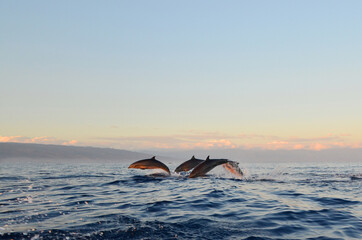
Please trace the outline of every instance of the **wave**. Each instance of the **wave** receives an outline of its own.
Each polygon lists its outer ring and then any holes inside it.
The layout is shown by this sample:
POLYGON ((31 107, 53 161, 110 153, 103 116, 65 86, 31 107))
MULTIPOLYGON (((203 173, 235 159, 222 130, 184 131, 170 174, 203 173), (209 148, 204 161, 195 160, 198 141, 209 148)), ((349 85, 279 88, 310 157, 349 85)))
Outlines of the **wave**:
POLYGON ((243 169, 246 177, 242 180, 231 177, 221 170, 212 172, 204 178, 187 179, 187 175, 173 174, 167 177, 156 172, 134 171, 110 165, 91 167, 86 165, 75 168, 66 165, 52 168, 35 166, 12 171, 0 169, 0 219, 0 239, 7 239, 274 239, 360 239, 362 232, 361 193, 360 189, 361 167, 330 168, 313 168, 307 167, 269 168, 258 166, 243 169))

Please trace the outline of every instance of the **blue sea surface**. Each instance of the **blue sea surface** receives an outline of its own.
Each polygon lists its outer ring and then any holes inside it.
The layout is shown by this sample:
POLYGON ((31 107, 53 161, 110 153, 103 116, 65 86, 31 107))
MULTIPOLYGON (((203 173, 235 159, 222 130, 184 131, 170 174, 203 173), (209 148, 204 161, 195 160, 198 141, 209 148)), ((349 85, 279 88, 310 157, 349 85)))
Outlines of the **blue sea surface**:
MULTIPOLYGON (((0 239, 362 239, 362 163, 345 164, 337 163, 304 164, 284 163, 268 163, 244 164, 240 161, 240 166, 245 173, 245 179, 236 179, 219 167, 210 172, 206 177, 190 179, 183 175, 173 174, 169 178, 156 173, 152 170, 127 169, 129 163, 66 163, 62 164, 48 163, 0 163, 0 239)), ((173 171, 178 163, 167 163, 173 171)))

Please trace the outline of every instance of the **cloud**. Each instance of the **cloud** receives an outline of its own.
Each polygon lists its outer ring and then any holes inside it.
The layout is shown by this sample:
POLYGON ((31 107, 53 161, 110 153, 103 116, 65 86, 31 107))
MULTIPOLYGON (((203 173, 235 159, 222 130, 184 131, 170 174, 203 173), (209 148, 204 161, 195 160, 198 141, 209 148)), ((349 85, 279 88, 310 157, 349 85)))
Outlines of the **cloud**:
POLYGON ((289 146, 291 144, 285 141, 274 141, 272 142, 268 142, 266 148, 272 150, 283 149, 289 146))
POLYGON ((151 149, 155 148, 162 149, 230 149, 234 148, 253 149, 278 150, 284 149, 287 150, 315 150, 317 151, 332 148, 354 148, 361 147, 361 144, 357 143, 350 143, 347 138, 351 135, 345 134, 329 134, 326 136, 320 136, 305 138, 295 136, 289 137, 284 137, 268 135, 252 134, 236 134, 234 135, 215 132, 189 131, 178 134, 163 136, 139 136, 127 137, 105 138, 96 138, 93 143, 98 144, 101 142, 102 146, 111 146, 116 148, 135 149, 151 149))
POLYGON ((37 137, 11 136, 0 136, 0 142, 42 143, 43 144, 74 145, 106 147, 121 149, 137 150, 154 149, 231 149, 237 148, 246 149, 285 150, 313 150, 318 151, 333 148, 362 148, 362 142, 352 142, 349 140, 350 134, 329 134, 325 136, 317 136, 308 138, 295 136, 289 137, 284 137, 268 135, 250 134, 224 134, 217 132, 189 131, 178 134, 163 136, 123 136, 111 138, 93 138, 81 143, 74 139, 70 140, 59 139, 54 137, 43 136, 37 137))
POLYGON ((352 142, 351 148, 362 148, 362 143, 360 142, 354 142, 353 144, 352 142))
POLYGON ((313 150, 317 150, 317 151, 325 149, 328 149, 329 148, 328 145, 319 143, 315 143, 311 145, 311 149, 313 150))
POLYGON ((73 145, 78 143, 78 141, 76 140, 66 140, 58 139, 54 137, 42 136, 38 137, 34 137, 14 136, 0 136, 0 142, 10 142, 25 143, 29 143, 48 144, 67 145, 73 145))
POLYGON ((99 143, 103 146, 108 145, 112 145, 112 147, 120 148, 135 149, 150 149, 154 148, 167 149, 220 149, 235 148, 238 146, 230 140, 222 137, 217 134, 215 135, 207 133, 205 134, 197 134, 194 133, 190 134, 182 134, 166 136, 141 136, 129 137, 107 138, 95 138, 94 143, 99 143))
POLYGON ((0 142, 16 142, 17 140, 18 139, 22 137, 20 136, 0 136, 0 142))
POLYGON ((191 149, 195 148, 208 149, 217 149, 232 148, 236 148, 236 145, 234 144, 230 141, 226 139, 215 139, 206 141, 202 142, 198 142, 187 146, 184 148, 191 149))
POLYGON ((299 150, 303 149, 308 150, 316 150, 316 151, 333 148, 361 148, 362 144, 360 143, 352 143, 348 138, 352 135, 343 133, 345 134, 329 134, 325 136, 310 137, 310 138, 291 136, 293 137, 287 137, 263 136, 265 137, 259 136, 258 143, 252 143, 242 144, 238 146, 248 149, 254 148, 272 150, 284 149, 287 150, 299 150), (269 142, 268 139, 273 139, 269 142))
POLYGON ((324 142, 337 141, 341 141, 347 137, 351 136, 347 134, 328 134, 327 136, 323 136, 307 138, 295 137, 295 136, 287 138, 286 140, 289 142, 324 142))
POLYGON ((293 147, 294 150, 298 150, 306 148, 305 147, 305 145, 301 144, 295 144, 293 147))
POLYGON ((71 140, 69 141, 63 142, 62 145, 74 145, 78 143, 78 141, 76 140, 71 140))

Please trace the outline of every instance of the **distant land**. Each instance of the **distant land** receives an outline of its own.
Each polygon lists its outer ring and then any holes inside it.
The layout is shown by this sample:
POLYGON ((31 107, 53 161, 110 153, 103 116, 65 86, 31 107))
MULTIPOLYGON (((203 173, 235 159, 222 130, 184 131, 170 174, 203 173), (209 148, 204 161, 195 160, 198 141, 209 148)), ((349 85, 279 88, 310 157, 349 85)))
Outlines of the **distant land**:
POLYGON ((0 162, 35 160, 39 161, 64 162, 76 161, 93 162, 129 162, 151 157, 155 155, 160 160, 169 162, 187 160, 193 156, 204 159, 210 154, 210 158, 225 158, 236 161, 240 163, 247 162, 342 162, 358 162, 362 164, 362 148, 351 149, 347 148, 343 148, 327 149, 318 151, 312 150, 277 150, 245 149, 238 148, 230 149, 204 149, 182 150, 171 149, 157 150, 151 149, 140 152, 108 148, 73 146, 53 145, 26 143, 17 143, 7 142, 5 143, 0 143, 0 162))
POLYGON ((132 161, 150 157, 149 153, 147 154, 123 150, 114 149, 108 148, 86 147, 76 146, 50 145, 27 143, 15 143, 7 142, 5 143, 0 143, 0 162, 6 161, 8 162, 12 160, 14 161, 35 159, 39 161, 53 161, 60 160, 67 161, 71 160, 84 161, 101 161, 103 162, 132 161))
POLYGON ((210 158, 225 158, 236 161, 240 163, 247 162, 287 162, 346 162, 344 163, 353 162, 358 162, 362 164, 362 148, 339 148, 320 150, 319 151, 313 150, 274 150, 252 149, 234 148, 232 149, 215 149, 181 150, 171 150, 167 149, 163 150, 143 150, 142 152, 148 153, 152 155, 156 155, 171 156, 176 159, 188 159, 193 155, 203 159, 210 155, 210 158))

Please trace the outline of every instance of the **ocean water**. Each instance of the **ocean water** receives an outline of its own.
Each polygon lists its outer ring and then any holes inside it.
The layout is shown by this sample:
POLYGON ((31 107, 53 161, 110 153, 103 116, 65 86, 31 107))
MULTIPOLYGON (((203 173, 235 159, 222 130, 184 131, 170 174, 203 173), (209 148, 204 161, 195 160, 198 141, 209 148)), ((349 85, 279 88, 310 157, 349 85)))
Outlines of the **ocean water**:
MULTIPOLYGON (((17 164, 0 163, 0 239, 362 239, 362 163, 344 164, 339 163, 305 164, 284 163, 264 164, 239 164, 247 176, 243 179, 232 178, 223 168, 219 167, 210 172, 206 177, 191 179, 175 174, 166 178, 152 170, 127 169, 129 163, 105 164, 92 163, 74 164, 29 163, 17 164)), ((178 163, 170 163, 170 169, 175 169, 178 163)))

